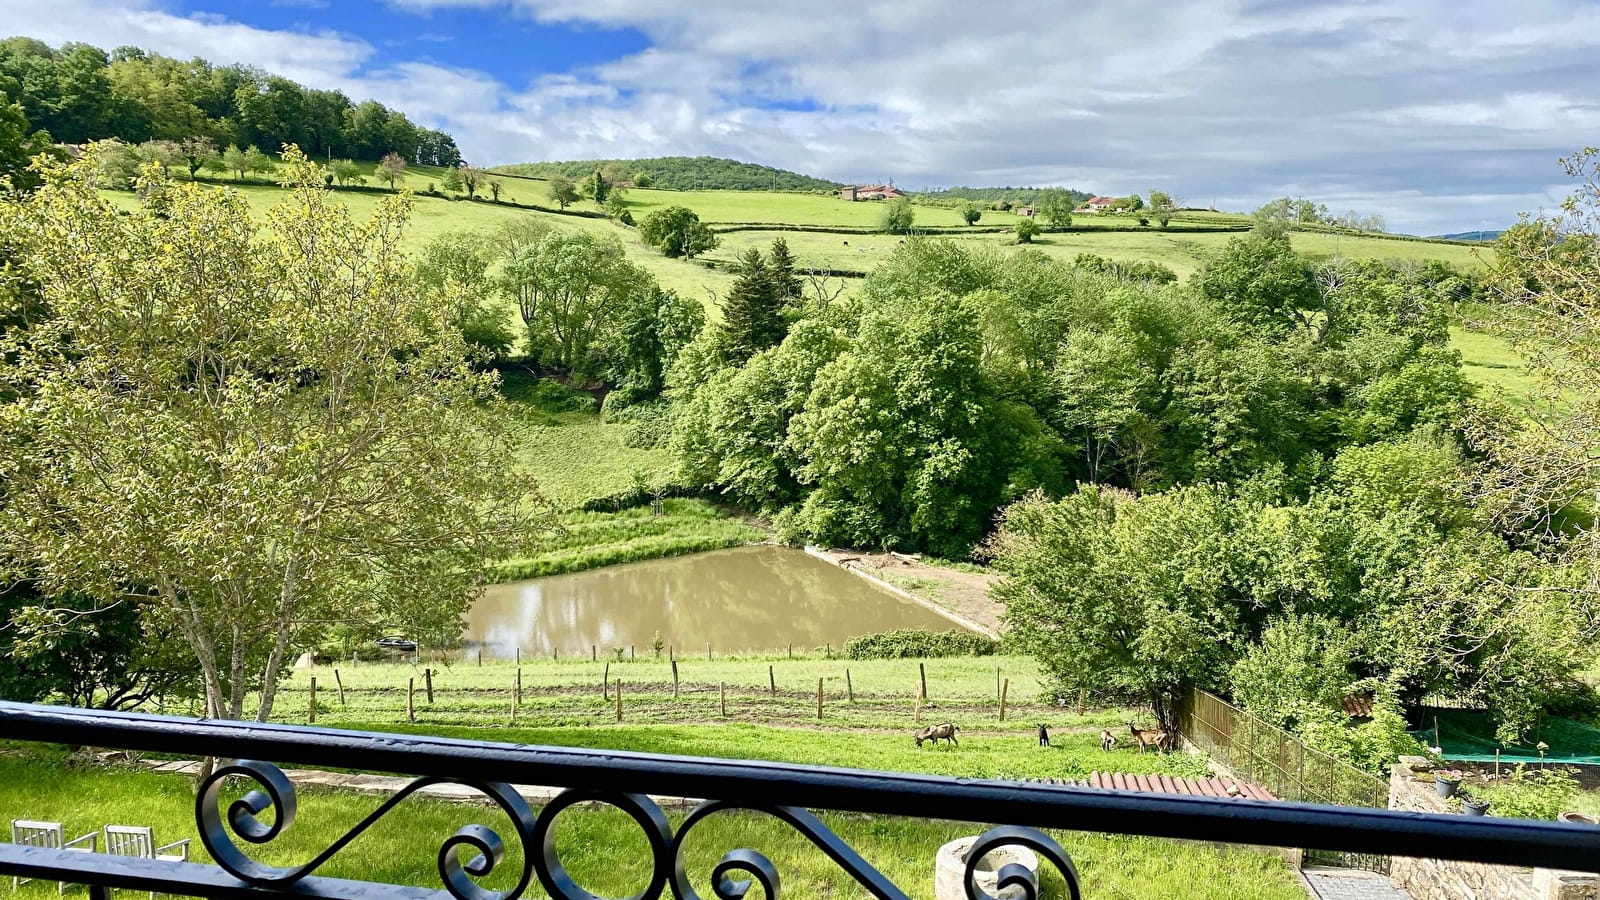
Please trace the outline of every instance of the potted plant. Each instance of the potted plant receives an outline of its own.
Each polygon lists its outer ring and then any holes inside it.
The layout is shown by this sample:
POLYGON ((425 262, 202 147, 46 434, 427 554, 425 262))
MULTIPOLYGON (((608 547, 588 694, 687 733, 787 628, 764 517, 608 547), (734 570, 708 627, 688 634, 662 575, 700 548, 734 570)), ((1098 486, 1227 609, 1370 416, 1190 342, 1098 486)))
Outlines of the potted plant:
POLYGON ((1448 769, 1434 771, 1433 775, 1436 792, 1441 798, 1448 798, 1454 796, 1459 787, 1463 774, 1460 770, 1448 769))
POLYGON ((1490 803, 1490 800, 1473 797, 1463 797, 1462 802, 1462 810, 1464 815, 1471 816, 1485 816, 1490 803))

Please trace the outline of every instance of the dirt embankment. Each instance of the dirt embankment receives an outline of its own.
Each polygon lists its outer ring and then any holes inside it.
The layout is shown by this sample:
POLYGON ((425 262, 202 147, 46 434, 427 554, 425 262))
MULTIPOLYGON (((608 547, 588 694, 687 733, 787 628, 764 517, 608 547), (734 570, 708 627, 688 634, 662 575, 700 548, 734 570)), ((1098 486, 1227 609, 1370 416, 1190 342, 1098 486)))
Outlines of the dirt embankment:
POLYGON ((1000 634, 1002 605, 990 598, 990 589, 998 579, 998 575, 966 571, 928 564, 918 556, 892 553, 867 553, 812 547, 808 551, 837 565, 878 581, 896 592, 908 595, 947 614, 974 630, 996 638, 1000 634))

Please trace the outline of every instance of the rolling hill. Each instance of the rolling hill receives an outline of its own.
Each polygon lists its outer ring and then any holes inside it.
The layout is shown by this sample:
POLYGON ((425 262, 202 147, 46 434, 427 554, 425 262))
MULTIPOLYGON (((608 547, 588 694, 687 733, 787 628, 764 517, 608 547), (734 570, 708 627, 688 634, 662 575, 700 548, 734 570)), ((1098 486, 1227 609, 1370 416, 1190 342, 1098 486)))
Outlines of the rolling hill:
POLYGON ((839 187, 837 183, 786 170, 729 159, 702 156, 522 163, 498 167, 494 171, 533 177, 546 177, 559 174, 576 180, 600 169, 617 178, 633 181, 640 172, 649 176, 652 188, 683 190, 831 191, 839 187))

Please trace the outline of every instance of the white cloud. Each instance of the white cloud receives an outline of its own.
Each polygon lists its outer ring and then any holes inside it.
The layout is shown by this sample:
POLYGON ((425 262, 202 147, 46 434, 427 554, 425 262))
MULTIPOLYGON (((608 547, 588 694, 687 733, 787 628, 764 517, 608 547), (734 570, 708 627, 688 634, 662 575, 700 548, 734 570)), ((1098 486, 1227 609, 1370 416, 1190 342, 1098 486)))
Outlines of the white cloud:
POLYGON ((666 5, 655 0, 390 0, 396 14, 477 6, 548 23, 636 29, 651 47, 577 72, 529 72, 503 80, 417 61, 371 71, 372 47, 345 34, 281 32, 167 13, 150 1, 55 0, 49 21, 34 25, 36 5, 0 0, 0 11, 44 39, 143 44, 164 53, 250 62, 312 84, 376 98, 453 132, 470 159, 487 164, 533 159, 709 153, 780 165, 843 180, 894 178, 901 184, 1060 183, 1108 193, 1166 188, 1188 198, 1249 206, 1286 191, 1382 214, 1396 227, 1428 232, 1501 223, 1546 198, 1555 157, 1590 142, 1600 122, 1600 9, 1587 0, 1414 0, 1405 4, 1319 0, 1076 0, 1001 6, 958 0, 765 0, 716 0, 666 5))

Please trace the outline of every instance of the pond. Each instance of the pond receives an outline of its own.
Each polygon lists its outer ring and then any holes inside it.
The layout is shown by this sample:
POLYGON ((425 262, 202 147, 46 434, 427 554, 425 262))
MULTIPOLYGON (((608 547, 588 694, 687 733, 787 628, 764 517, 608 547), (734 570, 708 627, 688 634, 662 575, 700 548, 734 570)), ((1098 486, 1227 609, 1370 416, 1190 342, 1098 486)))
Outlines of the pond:
POLYGON ((463 646, 470 651, 481 647, 485 656, 508 658, 517 654, 588 653, 597 645, 601 654, 631 645, 644 655, 657 632, 682 655, 704 652, 708 641, 716 653, 820 648, 829 643, 837 650, 847 639, 860 634, 909 627, 943 630, 960 627, 940 614, 793 547, 754 546, 616 566, 489 587, 470 612, 463 646))

